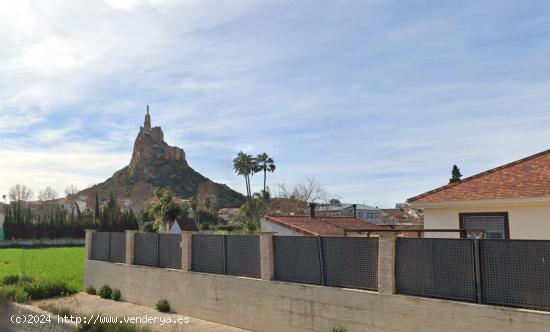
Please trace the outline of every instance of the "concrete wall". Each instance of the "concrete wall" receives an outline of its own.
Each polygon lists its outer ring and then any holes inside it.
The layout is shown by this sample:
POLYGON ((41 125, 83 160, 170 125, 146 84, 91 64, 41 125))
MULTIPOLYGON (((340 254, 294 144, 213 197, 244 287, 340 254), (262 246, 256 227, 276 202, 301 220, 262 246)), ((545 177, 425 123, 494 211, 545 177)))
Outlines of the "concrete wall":
MULTIPOLYGON (((459 213, 486 212, 508 212, 511 239, 537 239, 550 240, 550 204, 534 204, 532 205, 486 206, 483 205, 477 206, 424 208, 424 225, 425 229, 434 228, 459 229, 459 213)), ((454 238, 459 237, 459 233, 426 233, 425 237, 445 237, 454 238)))
POLYGON ((220 323, 257 331, 314 331, 327 332, 333 327, 346 327, 350 332, 361 331, 435 331, 488 331, 550 331, 550 313, 417 297, 385 294, 374 292, 237 277, 138 266, 87 260, 85 268, 85 287, 92 286, 98 288, 106 284, 121 290, 123 300, 152 307, 158 299, 166 298, 175 312, 220 323))

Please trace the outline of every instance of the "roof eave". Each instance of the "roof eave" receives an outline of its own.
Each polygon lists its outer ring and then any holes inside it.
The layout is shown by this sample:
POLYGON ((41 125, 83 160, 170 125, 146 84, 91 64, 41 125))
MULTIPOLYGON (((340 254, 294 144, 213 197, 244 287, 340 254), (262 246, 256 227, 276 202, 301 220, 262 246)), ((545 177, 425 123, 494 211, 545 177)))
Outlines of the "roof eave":
POLYGON ((458 207, 483 206, 499 206, 522 205, 529 205, 550 204, 550 197, 528 197, 524 198, 495 199, 462 200, 443 201, 435 202, 424 201, 414 202, 410 202, 411 206, 417 208, 435 208, 458 207))

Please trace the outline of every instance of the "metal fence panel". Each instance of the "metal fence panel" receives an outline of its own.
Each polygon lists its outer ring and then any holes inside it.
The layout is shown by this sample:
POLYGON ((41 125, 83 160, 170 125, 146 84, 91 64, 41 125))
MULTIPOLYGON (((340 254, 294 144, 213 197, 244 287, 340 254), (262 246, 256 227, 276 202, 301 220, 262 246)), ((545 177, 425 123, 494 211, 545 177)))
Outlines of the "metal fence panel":
POLYGON ((550 309, 550 241, 526 240, 481 240, 481 249, 482 293, 483 303, 516 306, 541 309, 550 309))
POLYGON ((159 234, 159 266, 168 268, 181 269, 182 265, 182 251, 181 246, 182 236, 179 234, 159 234))
POLYGON ((257 278, 261 278, 260 265, 260 241, 259 236, 239 235, 232 235, 230 236, 226 236, 226 274, 231 275, 252 277, 257 278))
POLYGON ((273 236, 275 270, 275 277, 277 280, 301 283, 316 284, 322 284, 322 274, 318 237, 287 236, 273 236))
POLYGON ((408 238, 398 238, 397 242, 396 255, 396 289, 398 293, 412 295, 458 300, 471 301, 477 301, 475 270, 475 257, 474 240, 460 239, 445 239, 423 238, 418 239, 408 238))
POLYGON ((114 262, 125 263, 126 255, 126 234, 122 232, 111 232, 110 235, 110 244, 109 257, 109 261, 114 262))
POLYGON ((372 290, 378 290, 378 238, 358 237, 321 237, 324 263, 324 267, 325 285, 340 287, 358 288, 372 290))
POLYGON ((92 246, 91 259, 96 260, 109 261, 109 252, 110 248, 109 241, 109 232, 92 232, 92 246))
POLYGON ((221 274, 225 274, 224 240, 224 236, 220 235, 211 235, 193 234, 192 239, 192 271, 221 274))
POLYGON ((158 267, 158 234, 154 233, 139 233, 135 235, 134 260, 134 264, 137 265, 151 266, 158 267))

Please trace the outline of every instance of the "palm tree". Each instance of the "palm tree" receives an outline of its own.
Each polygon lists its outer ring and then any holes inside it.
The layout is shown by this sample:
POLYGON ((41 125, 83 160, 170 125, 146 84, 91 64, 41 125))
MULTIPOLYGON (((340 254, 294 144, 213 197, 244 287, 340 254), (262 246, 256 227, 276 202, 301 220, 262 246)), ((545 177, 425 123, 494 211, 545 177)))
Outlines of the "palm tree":
POLYGON ((199 226, 200 225, 198 209, 198 198, 195 196, 194 196, 190 198, 189 203, 190 206, 192 210, 195 223, 198 229, 200 229, 199 226))
POLYGON ((276 168, 276 167, 272 158, 268 156, 268 154, 264 152, 264 153, 260 154, 256 157, 256 161, 258 166, 258 171, 263 171, 264 175, 263 190, 264 194, 266 191, 266 173, 269 172, 274 172, 276 168))
POLYGON ((256 162, 254 157, 241 151, 233 161, 233 168, 235 172, 239 175, 244 176, 246 185, 247 195, 250 199, 251 193, 250 178, 257 170, 256 162))

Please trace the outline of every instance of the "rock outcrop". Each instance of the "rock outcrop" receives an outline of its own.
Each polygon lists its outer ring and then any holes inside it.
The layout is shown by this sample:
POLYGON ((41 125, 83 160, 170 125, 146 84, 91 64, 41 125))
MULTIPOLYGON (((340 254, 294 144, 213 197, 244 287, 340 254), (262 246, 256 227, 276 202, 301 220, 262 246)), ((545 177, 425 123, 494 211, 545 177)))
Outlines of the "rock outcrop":
POLYGON ((149 112, 149 105, 146 112, 144 125, 140 130, 135 140, 134 147, 130 164, 117 172, 110 178, 104 182, 93 186, 82 191, 79 196, 85 197, 89 207, 93 206, 97 191, 102 200, 106 200, 112 194, 116 196, 122 206, 130 207, 134 209, 139 209, 145 206, 153 197, 154 187, 167 187, 171 189, 176 197, 189 198, 196 195, 203 196, 214 196, 219 207, 236 207, 241 205, 243 201, 243 196, 225 185, 216 183, 205 177, 190 167, 186 160, 184 150, 178 147, 168 145, 164 140, 164 135, 161 127, 151 127, 151 118, 149 112))

